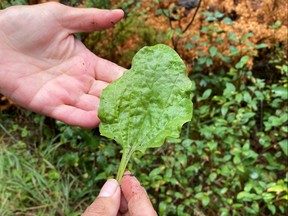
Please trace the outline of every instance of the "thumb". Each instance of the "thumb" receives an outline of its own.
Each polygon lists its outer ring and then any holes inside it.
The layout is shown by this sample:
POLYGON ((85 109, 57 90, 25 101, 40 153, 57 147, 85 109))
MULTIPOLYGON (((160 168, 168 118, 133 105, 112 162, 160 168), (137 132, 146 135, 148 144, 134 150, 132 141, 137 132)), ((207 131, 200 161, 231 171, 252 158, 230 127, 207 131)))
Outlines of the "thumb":
POLYGON ((83 216, 116 216, 119 210, 120 204, 121 192, 120 187, 118 183, 115 179, 110 179, 106 181, 106 182, 103 186, 98 196, 94 202, 90 205, 82 215, 83 216))

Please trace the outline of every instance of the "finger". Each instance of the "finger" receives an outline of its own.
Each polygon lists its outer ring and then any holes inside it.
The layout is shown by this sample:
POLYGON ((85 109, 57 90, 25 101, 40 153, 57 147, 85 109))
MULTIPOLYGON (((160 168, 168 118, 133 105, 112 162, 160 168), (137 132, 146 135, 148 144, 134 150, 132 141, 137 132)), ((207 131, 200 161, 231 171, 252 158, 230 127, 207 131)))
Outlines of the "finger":
POLYGON ((92 85, 90 88, 89 92, 88 93, 95 96, 100 97, 101 93, 102 93, 103 89, 107 87, 109 83, 103 81, 97 80, 96 80, 92 85))
POLYGON ((74 8, 66 6, 65 7, 64 5, 65 9, 61 15, 62 16, 61 21, 61 25, 72 33, 81 32, 89 32, 97 30, 100 30, 112 27, 124 17, 124 12, 120 9, 108 10, 92 8, 74 8))
POLYGON ((95 79, 97 80, 101 80, 109 83, 117 79, 122 76, 122 75, 126 69, 122 67, 121 67, 114 63, 96 56, 95 57, 95 67, 94 65, 95 71, 95 79))
POLYGON ((122 192, 124 196, 128 203, 128 208, 130 216, 131 215, 144 216, 153 216, 157 215, 144 188, 140 185, 139 181, 133 176, 129 175, 129 173, 126 173, 122 179, 121 184, 121 186, 122 192))
POLYGON ((86 210, 82 216, 116 216, 119 210, 120 202, 121 191, 118 182, 114 179, 110 179, 105 183, 96 199, 86 210))
POLYGON ((67 105, 61 105, 52 110, 54 111, 50 113, 43 113, 43 114, 59 120, 67 124, 75 126, 79 126, 85 128, 93 128, 99 125, 100 121, 98 117, 98 109, 97 109, 90 111, 86 111, 73 106, 67 105))
POLYGON ((97 109, 98 109, 100 98, 96 96, 88 94, 82 94, 81 96, 77 98, 77 101, 75 101, 75 104, 71 104, 71 105, 76 107, 85 111, 93 111, 97 109))
POLYGON ((124 213, 128 212, 128 204, 126 199, 123 193, 121 193, 121 197, 120 208, 119 209, 120 213, 124 214, 124 213))

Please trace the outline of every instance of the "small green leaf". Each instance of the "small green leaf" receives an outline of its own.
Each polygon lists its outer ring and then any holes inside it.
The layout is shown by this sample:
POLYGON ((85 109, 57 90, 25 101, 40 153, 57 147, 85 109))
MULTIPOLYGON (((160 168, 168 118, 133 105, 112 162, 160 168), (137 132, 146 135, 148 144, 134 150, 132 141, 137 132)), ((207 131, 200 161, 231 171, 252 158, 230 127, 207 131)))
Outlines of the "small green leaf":
POLYGON ((250 94, 248 93, 250 92, 245 91, 243 95, 243 98, 245 102, 250 103, 252 99, 250 94))
POLYGON ((273 205, 270 204, 266 206, 268 207, 268 208, 273 215, 276 213, 276 207, 273 205))
POLYGON ((211 89, 207 89, 207 91, 206 89, 202 96, 202 100, 205 100, 206 99, 211 95, 212 91, 211 89))
POLYGON ((288 192, 288 189, 286 185, 282 184, 277 184, 275 185, 274 185, 267 189, 269 190, 266 191, 270 192, 274 192, 279 193, 284 192, 288 192))
POLYGON ((208 17, 204 20, 207 22, 212 22, 217 20, 217 18, 212 16, 208 17))
POLYGON ((255 35, 251 32, 246 33, 243 37, 242 35, 241 39, 243 41, 244 41, 251 37, 252 37, 255 35))
POLYGON ((169 31, 168 31, 166 36, 167 40, 171 40, 172 39, 175 32, 175 30, 173 29, 169 29, 169 31))
POLYGON ((212 58, 208 57, 210 58, 206 58, 206 66, 209 67, 212 65, 213 65, 213 61, 212 58))
POLYGON ((250 175, 251 178, 255 180, 256 179, 260 176, 259 175, 257 172, 252 172, 250 175))
POLYGON ((272 92, 274 97, 280 97, 285 100, 287 100, 288 98, 288 89, 286 87, 282 86, 278 86, 273 88, 272 87, 272 92))
POLYGON ((280 140, 279 145, 287 157, 288 155, 288 139, 285 139, 281 141, 280 140))
POLYGON ((282 24, 281 21, 277 20, 279 21, 276 21, 272 26, 271 24, 270 28, 275 29, 279 28, 282 24))
POLYGON ((236 69, 242 69, 246 64, 249 60, 250 59, 249 56, 243 56, 240 60, 235 66, 236 69))
POLYGON ((229 46, 230 51, 230 55, 233 56, 238 56, 239 54, 239 49, 238 51, 237 47, 230 45, 232 46, 229 46))
POLYGON ((214 15, 216 18, 221 18, 225 15, 224 14, 218 11, 216 11, 214 15))
POLYGON ((234 85, 231 83, 226 83, 226 88, 224 89, 223 96, 227 98, 230 98, 231 95, 235 94, 236 89, 234 85))
POLYGON ((231 62, 231 58, 229 56, 225 56, 221 55, 220 57, 222 61, 226 63, 230 63, 231 62))
POLYGON ((202 58, 198 58, 198 64, 202 64, 206 63, 207 57, 200 57, 202 58))
POLYGON ((256 47, 256 49, 261 49, 266 48, 269 46, 267 44, 263 43, 259 44, 257 44, 256 47))
POLYGON ((181 29, 180 28, 176 28, 175 32, 177 32, 175 33, 181 37, 183 36, 183 33, 181 29))
POLYGON ((226 17, 221 21, 229 25, 233 24, 232 18, 231 20, 229 17, 226 17))
POLYGON ((265 192, 265 193, 262 194, 263 200, 267 203, 271 201, 275 196, 274 194, 265 192))
POLYGON ((238 44, 239 40, 234 32, 229 32, 228 35, 229 40, 232 41, 237 42, 238 44))
POLYGON ((224 105, 224 106, 221 107, 221 113, 224 117, 228 111, 228 107, 224 105))
POLYGON ((185 49, 188 50, 193 49, 191 48, 195 47, 195 45, 190 43, 188 43, 185 45, 185 49))
POLYGON ((209 175, 209 179, 212 183, 217 177, 217 174, 214 172, 213 172, 209 175))
POLYGON ((211 46, 209 49, 210 56, 213 57, 218 53, 216 52, 218 52, 216 47, 215 46, 211 46))
POLYGON ((209 204, 210 200, 209 196, 205 194, 202 199, 202 204, 203 206, 207 206, 209 204))
POLYGON ((192 37, 191 36, 190 40, 197 41, 201 38, 200 37, 199 35, 196 35, 192 37))
POLYGON ((207 206, 209 204, 210 200, 209 196, 205 193, 201 192, 199 194, 198 192, 195 196, 195 198, 199 199, 200 200, 201 200, 203 206, 207 206))

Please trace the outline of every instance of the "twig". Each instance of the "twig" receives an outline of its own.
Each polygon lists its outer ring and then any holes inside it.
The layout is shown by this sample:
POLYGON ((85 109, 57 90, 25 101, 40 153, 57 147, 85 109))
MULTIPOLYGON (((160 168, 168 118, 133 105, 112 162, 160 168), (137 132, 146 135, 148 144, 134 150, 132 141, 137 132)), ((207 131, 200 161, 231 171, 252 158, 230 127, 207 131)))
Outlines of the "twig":
POLYGON ((199 3, 193 16, 191 20, 182 32, 185 33, 193 23, 197 13, 201 5, 202 0, 199 0, 199 3))

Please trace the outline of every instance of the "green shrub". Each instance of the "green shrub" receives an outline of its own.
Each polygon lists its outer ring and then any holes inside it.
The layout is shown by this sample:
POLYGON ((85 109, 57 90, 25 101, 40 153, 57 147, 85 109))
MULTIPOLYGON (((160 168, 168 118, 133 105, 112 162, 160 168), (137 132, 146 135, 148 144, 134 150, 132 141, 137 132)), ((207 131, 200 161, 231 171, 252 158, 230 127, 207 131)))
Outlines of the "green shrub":
POLYGON ((174 144, 165 147, 149 155, 135 159, 137 165, 135 169, 154 198, 160 215, 255 215, 259 214, 268 215, 285 215, 288 197, 287 150, 287 89, 288 85, 287 80, 288 71, 284 48, 280 49, 277 45, 268 49, 265 44, 255 44, 248 39, 253 38, 253 34, 248 34, 239 39, 235 34, 226 32, 208 20, 210 24, 203 26, 201 30, 201 37, 206 37, 211 39, 202 43, 198 34, 191 38, 194 43, 187 48, 195 48, 199 56, 192 61, 192 72, 190 76, 194 83, 193 99, 194 103, 194 114, 192 122, 183 131, 183 137, 174 144), (258 71, 256 67, 251 67, 251 62, 255 66, 258 61, 268 61, 266 66, 270 71, 258 71), (233 41, 229 51, 225 50, 225 55, 216 48, 225 41, 233 41), (256 60, 261 53, 268 54, 266 59, 256 60), (237 50, 238 45, 242 46, 245 52, 237 50), (207 47, 209 52, 203 52, 207 47), (246 54, 241 56, 241 52, 246 54), (146 175, 150 171, 150 175, 146 175))

